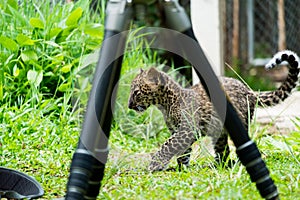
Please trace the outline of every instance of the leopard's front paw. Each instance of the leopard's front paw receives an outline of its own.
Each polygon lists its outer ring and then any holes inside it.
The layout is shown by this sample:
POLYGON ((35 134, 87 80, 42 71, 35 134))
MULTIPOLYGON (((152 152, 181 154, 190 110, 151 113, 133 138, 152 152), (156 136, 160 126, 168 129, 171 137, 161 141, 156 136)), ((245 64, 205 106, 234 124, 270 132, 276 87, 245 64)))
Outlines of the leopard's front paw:
POLYGON ((153 160, 152 160, 148 167, 148 170, 151 172, 159 171, 163 171, 166 167, 166 165, 163 165, 162 162, 157 161, 153 160))
POLYGON ((167 163, 168 165, 168 160, 164 158, 166 157, 161 156, 159 152, 156 153, 151 155, 152 159, 148 167, 148 169, 150 172, 161 171, 165 169, 166 169, 167 163))

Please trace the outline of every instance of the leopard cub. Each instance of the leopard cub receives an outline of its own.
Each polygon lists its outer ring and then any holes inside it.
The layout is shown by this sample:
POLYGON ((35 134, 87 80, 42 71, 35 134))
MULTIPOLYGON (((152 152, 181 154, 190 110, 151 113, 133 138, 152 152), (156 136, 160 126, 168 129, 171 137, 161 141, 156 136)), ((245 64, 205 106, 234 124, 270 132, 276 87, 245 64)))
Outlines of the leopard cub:
MULTIPOLYGON (((147 70, 141 70, 139 74, 132 81, 128 107, 139 112, 145 111, 151 105, 155 105, 163 114, 166 124, 172 135, 153 156, 148 169, 151 171, 157 171, 165 169, 172 157, 176 155, 179 168, 183 165, 189 166, 191 147, 198 137, 207 135, 211 137, 216 155, 215 160, 220 163, 226 160, 229 154, 228 141, 228 134, 223 127, 222 123, 214 109, 212 104, 202 85, 198 84, 188 88, 183 88, 165 73, 157 70, 153 67, 147 70)), ((287 98, 297 83, 299 71, 299 58, 294 52, 286 50, 277 53, 266 66, 266 68, 272 68, 284 61, 289 62, 289 75, 279 88, 273 91, 265 92, 256 92, 251 90, 238 80, 231 78, 224 77, 219 80, 236 110, 247 130, 248 127, 248 117, 252 118, 256 102, 259 105, 270 106, 274 105, 287 98)))

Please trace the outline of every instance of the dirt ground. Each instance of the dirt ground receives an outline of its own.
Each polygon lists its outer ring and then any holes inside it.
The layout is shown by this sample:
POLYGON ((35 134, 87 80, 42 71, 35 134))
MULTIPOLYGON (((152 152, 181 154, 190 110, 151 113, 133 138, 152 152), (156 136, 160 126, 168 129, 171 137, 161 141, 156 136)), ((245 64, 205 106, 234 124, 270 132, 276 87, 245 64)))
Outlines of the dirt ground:
MULTIPOLYGON (((293 121, 296 117, 300 117, 300 92, 296 91, 294 93, 283 102, 273 107, 259 108, 256 109, 256 121, 261 124, 272 124, 276 131, 277 130, 281 132, 287 133, 291 131, 292 130, 296 130, 296 127, 293 121)), ((297 120, 295 121, 299 123, 300 126, 300 120, 298 121, 297 120)))

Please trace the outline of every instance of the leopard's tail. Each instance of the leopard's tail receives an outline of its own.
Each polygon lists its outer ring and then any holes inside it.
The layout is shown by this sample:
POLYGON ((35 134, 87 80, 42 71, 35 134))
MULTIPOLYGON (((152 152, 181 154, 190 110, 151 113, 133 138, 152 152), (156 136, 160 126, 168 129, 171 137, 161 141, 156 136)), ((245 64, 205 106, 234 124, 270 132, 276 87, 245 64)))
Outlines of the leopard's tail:
POLYGON ((277 65, 285 61, 287 61, 289 65, 289 71, 288 75, 286 79, 281 85, 279 88, 273 91, 265 92, 261 92, 259 95, 259 105, 271 106, 277 104, 285 99, 290 95, 292 90, 296 87, 298 81, 299 67, 300 60, 296 53, 289 50, 285 50, 277 53, 274 56, 266 65, 265 68, 268 69, 274 68, 277 65))

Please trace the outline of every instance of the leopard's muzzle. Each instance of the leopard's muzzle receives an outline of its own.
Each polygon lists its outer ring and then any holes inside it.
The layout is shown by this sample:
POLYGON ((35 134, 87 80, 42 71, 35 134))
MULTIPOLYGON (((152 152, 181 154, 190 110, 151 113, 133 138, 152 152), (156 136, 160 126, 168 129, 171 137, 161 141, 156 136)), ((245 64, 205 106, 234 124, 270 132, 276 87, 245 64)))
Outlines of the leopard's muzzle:
POLYGON ((144 105, 139 105, 135 104, 135 102, 131 99, 133 98, 130 98, 128 104, 128 108, 131 109, 132 109, 138 112, 142 112, 146 110, 148 108, 144 105))

